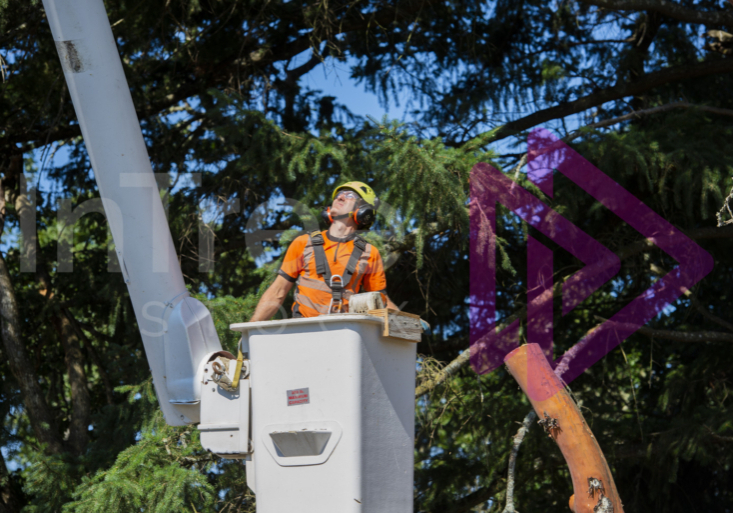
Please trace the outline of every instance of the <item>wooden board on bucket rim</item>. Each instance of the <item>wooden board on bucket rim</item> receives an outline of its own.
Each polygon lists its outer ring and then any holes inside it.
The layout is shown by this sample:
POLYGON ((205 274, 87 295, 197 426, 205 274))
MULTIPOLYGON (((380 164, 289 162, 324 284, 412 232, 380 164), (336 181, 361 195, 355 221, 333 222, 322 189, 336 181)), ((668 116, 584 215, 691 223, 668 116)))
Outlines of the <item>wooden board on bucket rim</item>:
POLYGON ((383 318, 384 322, 383 336, 397 338, 414 342, 421 342, 422 327, 420 317, 417 315, 386 308, 385 309, 369 310, 367 314, 383 318))

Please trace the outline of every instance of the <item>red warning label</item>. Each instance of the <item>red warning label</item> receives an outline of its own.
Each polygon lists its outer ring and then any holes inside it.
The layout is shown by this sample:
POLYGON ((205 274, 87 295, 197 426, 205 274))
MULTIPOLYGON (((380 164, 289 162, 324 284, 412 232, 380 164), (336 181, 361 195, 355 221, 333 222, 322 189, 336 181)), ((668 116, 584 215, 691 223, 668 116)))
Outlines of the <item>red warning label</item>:
POLYGON ((309 404, 309 388, 300 388, 302 389, 287 390, 287 405, 289 406, 305 404, 309 404))

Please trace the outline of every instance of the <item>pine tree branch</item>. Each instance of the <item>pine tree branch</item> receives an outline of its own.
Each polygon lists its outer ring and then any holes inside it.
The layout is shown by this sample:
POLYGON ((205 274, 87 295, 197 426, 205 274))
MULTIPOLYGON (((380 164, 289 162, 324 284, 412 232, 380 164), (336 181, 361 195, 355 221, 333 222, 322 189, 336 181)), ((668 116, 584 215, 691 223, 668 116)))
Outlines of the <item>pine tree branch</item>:
MULTIPOLYGON (((495 479, 486 485, 453 503, 452 508, 446 511, 440 511, 440 513, 466 513, 471 511, 477 506, 491 500, 496 503, 501 497, 501 491, 497 491, 497 480, 495 479)), ((560 468, 561 464, 556 464, 548 465, 544 462, 528 472, 525 482, 532 482, 532 479, 540 475, 545 475, 544 473, 549 470, 554 470, 560 468)))
MULTIPOLYGON (((660 330, 642 327, 637 330, 637 332, 657 338, 676 341, 689 342, 701 342, 714 341, 733 342, 733 333, 705 331, 686 332, 667 330, 660 330)), ((716 321, 728 328, 732 327, 731 324, 719 319, 708 312, 716 321)), ((608 320, 594 314, 595 319, 604 322, 608 320)), ((621 327, 627 327, 627 324, 613 322, 612 324, 621 327)), ((686 291, 686 295, 691 295, 691 292, 686 291)))
MULTIPOLYGON (((658 339, 668 340, 678 342, 694 343, 707 342, 733 342, 733 333, 705 331, 687 332, 667 330, 661 330, 642 327, 636 328, 635 325, 614 322, 610 324, 626 330, 633 329, 637 333, 643 334, 658 339)), ((598 327, 596 326, 589 330, 581 340, 565 352, 555 369, 555 373, 559 378, 569 369, 569 365, 575 358, 588 345, 587 336, 598 327)), ((593 315, 598 321, 603 322, 609 320, 597 315, 593 315)))
MULTIPOLYGON (((453 376, 470 361, 470 349, 464 351, 460 355, 432 377, 420 384, 416 389, 416 399, 433 390, 453 376)), ((722 238, 733 237, 733 225, 722 229, 716 228, 703 228, 684 232, 687 236, 693 239, 722 238)), ((650 250, 656 247, 649 239, 643 239, 627 246, 616 252, 620 259, 623 260, 641 252, 650 250)), ((514 314, 504 323, 496 329, 501 330, 516 320, 526 318, 527 312, 526 305, 514 314)), ((698 332, 714 337, 710 340, 721 341, 729 341, 726 337, 733 341, 733 334, 714 332, 698 332)), ((566 364, 574 358, 574 353, 567 352, 557 368, 564 372, 566 364)), ((553 287, 553 294, 560 294, 562 285, 565 279, 557 280, 553 287)), ((704 341, 691 336, 692 340, 681 340, 684 341, 704 341)), ((648 332, 649 328, 640 328, 639 332, 648 332)), ((658 338, 669 338, 659 335, 653 335, 658 338)), ((677 334, 681 332, 665 332, 677 334)))
POLYGON ((502 513, 518 513, 514 506, 515 469, 518 452, 526 434, 529 430, 531 424, 537 416, 535 411, 531 410, 524 419, 521 426, 513 438, 513 443, 510 455, 507 483, 506 498, 506 505, 502 513))
POLYGON ((716 316, 708 311, 692 293, 689 290, 684 293, 689 296, 692 304, 695 308, 702 316, 706 318, 712 322, 733 332, 733 324, 730 323, 716 316))
POLYGON ((85 347, 98 371, 104 386, 107 403, 109 405, 114 405, 113 389, 107 372, 101 361, 101 360, 92 343, 84 332, 78 321, 74 317, 72 320, 77 334, 83 342, 85 347))
POLYGON ((113 337, 105 334, 97 330, 90 324, 80 321, 76 320, 76 324, 82 329, 87 331, 97 338, 103 340, 107 342, 114 343, 113 337))
POLYGON ((455 359, 430 379, 427 380, 418 386, 415 391, 415 397, 418 398, 433 390, 438 386, 454 375, 470 361, 470 349, 467 348, 455 359))
MULTIPOLYGON (((415 397, 418 398, 433 390, 440 385, 453 376, 462 368, 468 364, 470 360, 470 348, 467 348, 456 358, 434 375, 423 382, 416 388, 415 397)), ((496 328, 499 332, 518 319, 524 319, 527 314, 526 306, 511 316, 502 324, 496 328)), ((561 284, 557 283, 554 291, 559 292, 559 288, 561 284)))
POLYGON ((309 60, 303 64, 293 69, 285 71, 286 77, 282 82, 288 87, 293 88, 297 86, 297 83, 302 76, 308 73, 327 58, 329 54, 329 48, 327 45, 325 49, 322 53, 316 50, 318 49, 313 47, 311 56, 309 60))
POLYGON ((727 11, 702 11, 693 9, 689 9, 678 4, 665 0, 580 0, 581 2, 610 10, 617 11, 631 10, 634 11, 652 11, 683 22, 710 25, 733 25, 733 14, 727 11))
POLYGON ((707 227, 683 231, 684 234, 690 238, 695 240, 716 239, 733 237, 733 226, 729 226, 727 227, 707 227))
POLYGON ((595 92, 579 99, 542 110, 508 123, 498 129, 490 142, 495 142, 531 128, 545 122, 575 114, 610 101, 621 99, 630 96, 636 96, 647 91, 671 82, 733 72, 733 59, 716 59, 699 63, 677 66, 650 73, 632 82, 625 82, 606 89, 595 92))
POLYGON ((710 436, 717 441, 728 443, 732 443, 733 441, 733 437, 727 436, 718 435, 718 434, 712 432, 711 431, 710 436))
MULTIPOLYGON (((705 331, 685 332, 679 331, 652 329, 653 328, 640 327, 635 332, 659 339, 681 342, 699 343, 700 342, 733 342, 733 333, 705 331)), ((611 322, 610 325, 626 329, 633 326, 628 324, 622 323, 611 322)), ((594 318, 605 323, 608 320, 594 314, 594 318)))
POLYGON ((477 506, 495 497, 496 493, 494 486, 494 481, 488 485, 481 488, 462 498, 454 503, 452 508, 444 513, 465 513, 470 511, 477 506))
MULTIPOLYGON (((397 22, 404 21, 412 18, 429 5, 435 3, 435 0, 403 0, 399 2, 382 4, 382 9, 366 15, 356 9, 346 9, 347 15, 342 19, 334 21, 332 31, 328 36, 332 38, 337 35, 363 31, 387 26, 397 22)), ((253 53, 261 56, 257 61, 262 64, 285 60, 293 57, 313 46, 314 39, 312 33, 308 33, 293 41, 273 47, 272 51, 257 51, 250 54, 251 59, 253 53)))
MULTIPOLYGON (((724 238, 728 238, 733 237, 733 226, 722 228, 706 227, 693 230, 689 230, 682 232, 691 239, 696 240, 724 238)), ((622 260, 629 258, 637 254, 654 249, 657 247, 651 239, 642 239, 621 248, 615 254, 622 260)))
MULTIPOLYGON (((276 45, 271 48, 263 48, 251 52, 244 58, 239 54, 232 53, 213 63, 203 72, 199 63, 193 62, 183 68, 178 64, 174 70, 163 69, 159 75, 151 77, 151 82, 162 84, 174 74, 178 77, 185 77, 182 85, 161 98, 137 107, 137 114, 140 121, 153 117, 187 99, 202 93, 211 88, 221 87, 229 83, 231 78, 241 73, 245 67, 248 75, 256 74, 256 70, 266 71, 275 63, 289 60, 324 40, 339 35, 367 31, 376 27, 384 27, 398 22, 412 19, 423 9, 431 4, 434 0, 404 0, 396 5, 386 4, 382 9, 364 16, 358 9, 347 9, 344 18, 334 21, 334 26, 331 33, 321 40, 314 40, 314 34, 310 32, 286 43, 276 45)), ((21 132, 16 131, 8 136, 0 137, 0 149, 13 154, 28 150, 28 145, 38 148, 60 140, 65 140, 82 135, 78 125, 51 128, 36 126, 21 132), (24 145, 21 150, 17 145, 24 145)), ((323 60, 311 61, 296 69, 302 74, 310 70, 323 60)), ((310 28, 303 25, 304 30, 310 28)))
POLYGON ((0 513, 15 513, 20 511, 26 502, 24 497, 20 482, 16 481, 10 474, 7 469, 6 462, 1 452, 0 454, 0 513))
MULTIPOLYGON (((716 324, 725 328, 733 333, 733 324, 730 323, 716 316, 708 311, 690 290, 685 290, 684 295, 690 300, 693 308, 704 317, 716 324)), ((650 269, 659 276, 663 276, 667 273, 655 264, 651 264, 650 269)))
POLYGON ((566 142, 570 142, 583 134, 585 129, 593 129, 607 127, 627 120, 639 118, 643 116, 654 114, 680 108, 694 109, 715 114, 727 116, 733 116, 733 109, 724 109, 708 106, 691 104, 687 102, 676 102, 652 108, 632 112, 615 118, 586 125, 583 129, 577 130, 562 139, 566 142))

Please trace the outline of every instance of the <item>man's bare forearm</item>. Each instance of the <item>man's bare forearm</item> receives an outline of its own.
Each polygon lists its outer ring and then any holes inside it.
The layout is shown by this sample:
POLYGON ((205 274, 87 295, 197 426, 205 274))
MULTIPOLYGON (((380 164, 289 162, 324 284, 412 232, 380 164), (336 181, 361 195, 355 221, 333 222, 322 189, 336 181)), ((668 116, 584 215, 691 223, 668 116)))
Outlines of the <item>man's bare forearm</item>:
POLYGON ((249 322, 255 322, 259 321, 268 320, 276 313, 281 306, 281 302, 267 301, 264 294, 249 322))
POLYGON ((285 298, 292 287, 292 283, 284 279, 282 276, 278 276, 273 284, 265 291, 258 304, 255 311, 249 322, 254 322, 268 320, 280 309, 285 298))

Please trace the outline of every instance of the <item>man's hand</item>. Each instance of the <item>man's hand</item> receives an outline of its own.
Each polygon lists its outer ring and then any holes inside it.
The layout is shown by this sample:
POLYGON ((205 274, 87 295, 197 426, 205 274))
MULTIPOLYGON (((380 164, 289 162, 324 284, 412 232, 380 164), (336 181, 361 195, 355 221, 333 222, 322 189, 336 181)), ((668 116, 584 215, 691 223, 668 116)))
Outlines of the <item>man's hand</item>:
POLYGON ((254 322, 268 320, 274 315, 281 306, 285 298, 294 284, 280 275, 278 275, 274 282, 270 285, 261 298, 252 317, 249 322, 254 322))

